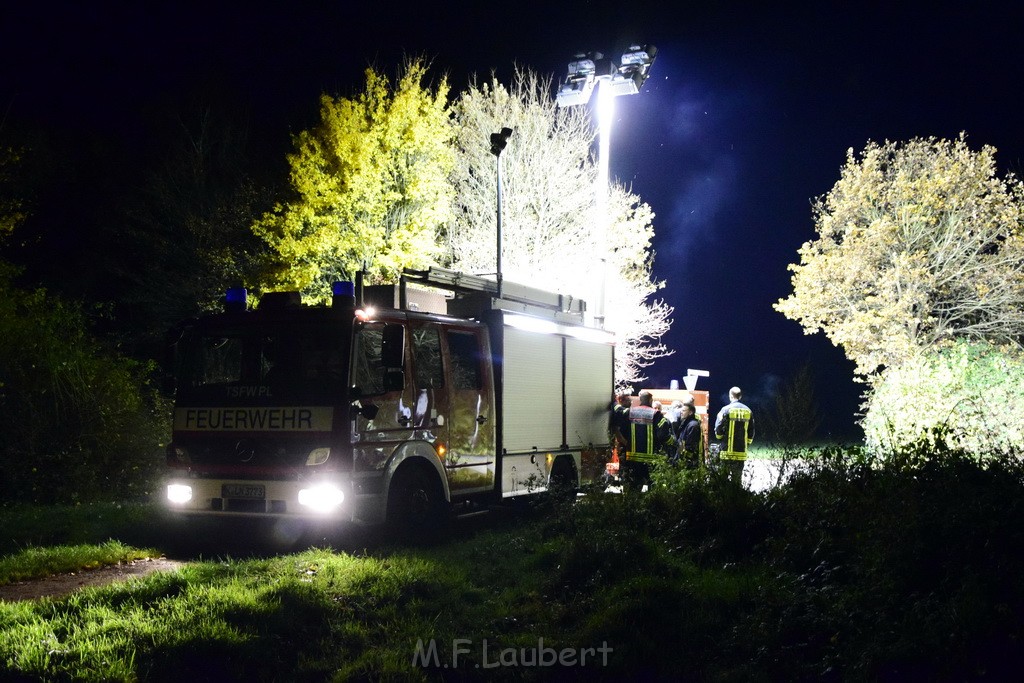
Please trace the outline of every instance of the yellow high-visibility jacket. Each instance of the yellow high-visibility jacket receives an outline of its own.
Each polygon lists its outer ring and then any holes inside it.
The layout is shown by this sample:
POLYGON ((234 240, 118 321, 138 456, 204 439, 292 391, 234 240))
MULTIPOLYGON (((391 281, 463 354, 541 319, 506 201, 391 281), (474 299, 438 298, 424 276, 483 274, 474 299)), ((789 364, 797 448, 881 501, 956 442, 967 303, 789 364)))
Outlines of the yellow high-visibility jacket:
POLYGON ((627 433, 623 435, 627 444, 627 460, 638 462, 654 462, 664 456, 663 448, 667 445, 675 445, 668 420, 660 412, 649 406, 633 406, 629 411, 626 425, 627 433))
POLYGON ((722 408, 718 415, 715 424, 715 435, 718 440, 726 439, 719 456, 724 459, 737 460, 745 460, 747 455, 747 448, 753 440, 754 434, 754 426, 752 413, 749 407, 738 401, 734 401, 722 408))

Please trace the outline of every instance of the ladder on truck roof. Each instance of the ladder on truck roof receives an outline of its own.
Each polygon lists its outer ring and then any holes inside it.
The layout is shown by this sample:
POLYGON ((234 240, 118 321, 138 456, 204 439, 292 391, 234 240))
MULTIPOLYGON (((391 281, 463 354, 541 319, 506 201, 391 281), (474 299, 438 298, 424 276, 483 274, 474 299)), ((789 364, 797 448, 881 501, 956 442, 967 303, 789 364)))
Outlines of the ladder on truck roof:
POLYGON ((495 309, 523 313, 570 323, 583 324, 587 302, 571 295, 555 293, 508 281, 502 281, 500 289, 497 281, 477 275, 468 274, 437 267, 431 267, 425 270, 405 269, 401 278, 401 289, 409 280, 428 286, 453 292, 458 296, 448 301, 448 314, 464 317, 476 316, 489 309, 495 309))

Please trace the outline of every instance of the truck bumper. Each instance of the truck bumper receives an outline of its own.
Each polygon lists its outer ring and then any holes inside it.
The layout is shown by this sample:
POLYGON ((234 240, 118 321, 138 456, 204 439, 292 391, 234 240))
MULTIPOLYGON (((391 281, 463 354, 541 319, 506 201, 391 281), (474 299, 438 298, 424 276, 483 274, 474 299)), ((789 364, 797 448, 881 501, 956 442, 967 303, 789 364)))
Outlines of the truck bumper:
POLYGON ((279 480, 238 480, 222 478, 204 478, 183 477, 166 479, 163 488, 163 500, 169 511, 186 515, 277 518, 350 521, 354 518, 356 500, 351 479, 327 479, 311 481, 279 480))

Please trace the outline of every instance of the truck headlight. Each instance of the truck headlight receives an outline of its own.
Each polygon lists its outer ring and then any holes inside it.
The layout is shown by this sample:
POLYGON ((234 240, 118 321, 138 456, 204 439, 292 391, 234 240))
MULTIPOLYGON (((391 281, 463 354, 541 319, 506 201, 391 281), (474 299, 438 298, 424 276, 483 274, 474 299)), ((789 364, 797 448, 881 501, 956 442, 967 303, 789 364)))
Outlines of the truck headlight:
POLYGON ((342 504, 344 500, 344 492, 334 484, 322 483, 310 487, 301 489, 298 493, 298 500, 299 504, 310 508, 317 512, 326 513, 330 512, 342 504))
POLYGON ((167 486, 167 498, 169 502, 179 504, 188 503, 192 498, 192 487, 187 485, 179 484, 171 484, 167 486))

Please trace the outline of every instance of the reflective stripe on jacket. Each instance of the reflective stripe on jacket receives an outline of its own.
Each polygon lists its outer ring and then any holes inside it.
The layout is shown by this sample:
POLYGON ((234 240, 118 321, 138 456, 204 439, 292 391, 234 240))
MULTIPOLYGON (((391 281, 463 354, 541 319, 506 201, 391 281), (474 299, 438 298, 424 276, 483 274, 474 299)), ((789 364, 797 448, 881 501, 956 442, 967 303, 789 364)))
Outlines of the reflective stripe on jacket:
POLYGON ((734 401, 720 411, 716 421, 715 430, 716 438, 720 440, 724 438, 725 442, 720 452, 721 458, 733 460, 745 460, 747 455, 747 447, 753 440, 754 433, 752 411, 746 406, 738 401, 734 401))
POLYGON ((637 462, 654 462, 665 456, 660 450, 667 444, 674 444, 675 441, 670 432, 670 426, 666 418, 652 407, 640 405, 633 407, 629 410, 627 428, 628 432, 625 436, 628 449, 626 459, 637 462))

